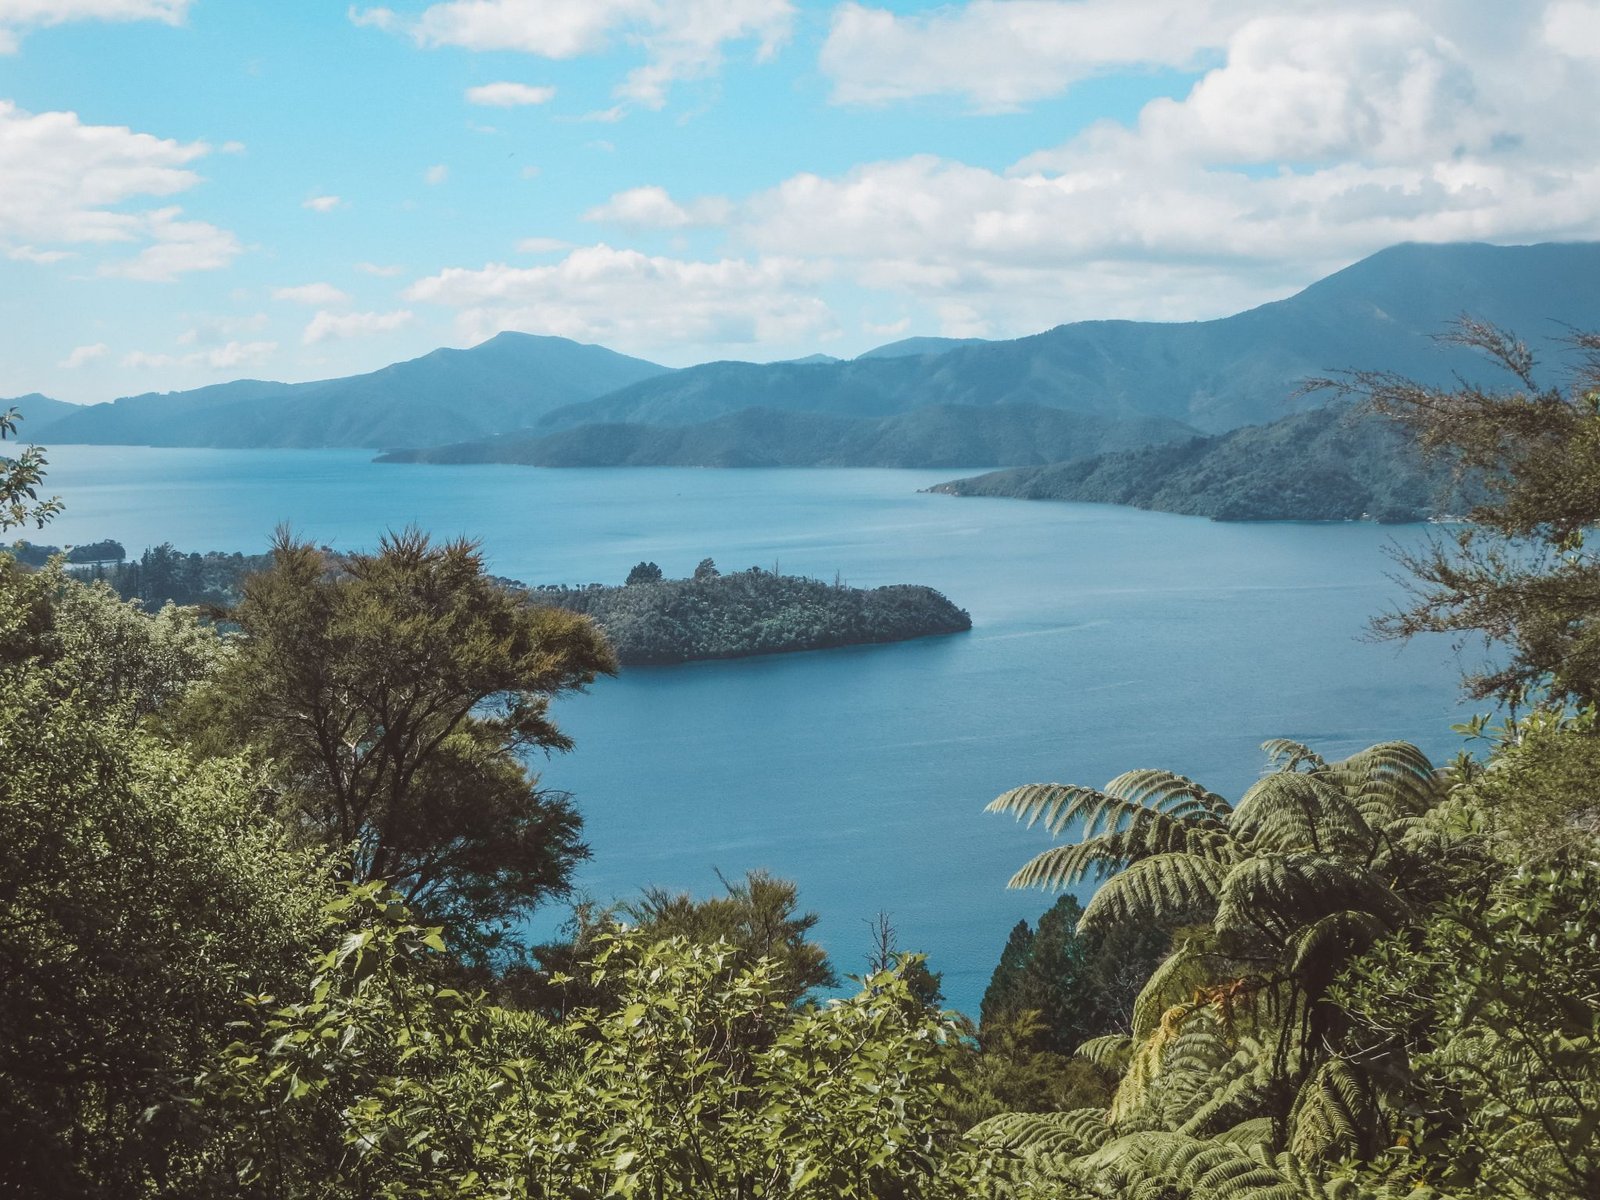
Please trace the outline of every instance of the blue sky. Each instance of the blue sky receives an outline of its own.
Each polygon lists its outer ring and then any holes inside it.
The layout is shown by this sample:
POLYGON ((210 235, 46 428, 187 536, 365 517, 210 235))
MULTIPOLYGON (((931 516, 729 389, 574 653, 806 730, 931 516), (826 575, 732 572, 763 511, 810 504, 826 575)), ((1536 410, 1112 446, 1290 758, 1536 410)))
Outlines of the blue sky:
POLYGON ((1193 320, 1282 296, 1378 248, 1403 240, 1519 242, 1600 238, 1600 3, 1347 0, 981 0, 951 5, 720 0, 392 0, 388 7, 302 0, 0 0, 0 396, 38 391, 79 402, 247 377, 303 379, 350 373, 512 328, 590 340, 677 366, 713 358, 776 359, 820 351, 842 356, 909 334, 1008 337, 1087 317, 1193 320))

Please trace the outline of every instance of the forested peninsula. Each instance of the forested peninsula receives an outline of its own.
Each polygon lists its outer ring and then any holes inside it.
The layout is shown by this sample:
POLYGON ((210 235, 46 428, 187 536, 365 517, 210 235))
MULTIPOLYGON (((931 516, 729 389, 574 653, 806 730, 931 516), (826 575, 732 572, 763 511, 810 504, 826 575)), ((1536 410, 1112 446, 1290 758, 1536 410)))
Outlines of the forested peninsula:
MULTIPOLYGON (((534 603, 589 615, 603 628, 622 665, 657 665, 898 641, 970 630, 971 617, 935 589, 913 584, 864 589, 752 568, 725 576, 706 558, 688 579, 668 580, 654 563, 639 563, 622 586, 527 585, 516 580, 500 580, 501 586, 530 598, 534 603)), ((68 572, 85 582, 104 581, 122 598, 153 612, 168 603, 226 611, 239 601, 244 577, 269 568, 272 556, 214 552, 185 553, 165 544, 145 550, 139 558, 122 560, 122 546, 107 542, 67 550, 68 572), (83 562, 82 550, 115 547, 116 557, 83 562)), ((19 561, 41 564, 59 547, 20 543, 16 551, 19 561)))
POLYGON ((706 558, 689 579, 668 580, 653 563, 640 563, 622 587, 538 588, 531 592, 539 601, 590 616, 602 628, 623 665, 658 665, 896 641, 971 630, 971 617, 934 588, 914 585, 892 585, 867 590, 754 568, 724 575, 706 558))
POLYGON ((1447 465, 1426 461, 1413 442, 1387 419, 1336 405, 1215 436, 1098 455, 1043 466, 1012 468, 939 484, 928 490, 949 495, 1108 503, 1228 521, 1338 521, 1368 519, 1383 522, 1410 522, 1464 513, 1474 505, 1479 491, 1471 482, 1457 481, 1447 465))

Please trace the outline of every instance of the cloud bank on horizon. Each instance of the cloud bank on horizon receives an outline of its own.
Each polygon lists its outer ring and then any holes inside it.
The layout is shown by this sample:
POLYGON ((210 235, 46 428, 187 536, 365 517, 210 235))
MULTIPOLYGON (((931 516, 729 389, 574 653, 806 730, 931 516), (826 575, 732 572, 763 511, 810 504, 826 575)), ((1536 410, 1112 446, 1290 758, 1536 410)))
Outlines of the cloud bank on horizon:
POLYGON ((253 17, 217 0, 0 0, 0 45, 10 77, 0 100, 0 317, 16 338, 0 362, 0 396, 38 390, 78 401, 254 374, 293 379, 342 374, 511 329, 573 337, 669 363, 858 352, 894 333, 1013 337, 1079 318, 1204 319, 1269 300, 1396 241, 1600 239, 1600 0, 1412 0, 981 0, 935 5, 728 0, 451 0, 253 17))

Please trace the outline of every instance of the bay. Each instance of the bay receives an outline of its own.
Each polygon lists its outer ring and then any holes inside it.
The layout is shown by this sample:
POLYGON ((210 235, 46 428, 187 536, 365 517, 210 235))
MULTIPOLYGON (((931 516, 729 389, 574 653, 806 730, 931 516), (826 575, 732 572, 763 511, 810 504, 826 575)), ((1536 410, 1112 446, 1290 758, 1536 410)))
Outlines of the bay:
MULTIPOLYGON (((66 513, 35 539, 66 543, 116 537, 133 553, 165 540, 184 550, 262 550, 278 522, 336 549, 370 548, 384 530, 414 524, 436 535, 479 538, 493 572, 533 583, 615 582, 646 558, 681 576, 709 555, 726 571, 756 565, 866 586, 907 581, 935 586, 973 614, 972 633, 893 645, 630 671, 556 707, 578 750, 540 766, 546 784, 574 794, 594 856, 577 874, 580 888, 602 901, 652 884, 710 894, 726 876, 759 866, 799 881, 803 903, 823 917, 817 932, 843 974, 862 969, 871 917, 887 911, 905 947, 928 952, 951 1004, 972 1014, 1012 924, 1038 918, 1051 896, 1005 889, 1007 876, 1048 839, 981 810, 999 792, 1028 781, 1100 784, 1129 767, 1169 767, 1235 796, 1261 772, 1260 741, 1278 735, 1308 742, 1331 757, 1389 737, 1414 740, 1439 761, 1458 747, 1457 661, 1440 640, 1397 647, 1362 640, 1366 618, 1399 599, 1384 547, 1424 536, 1421 526, 1228 524, 1106 506, 950 498, 917 491, 960 471, 600 469, 380 465, 353 451, 227 451, 51 446, 48 489, 66 500, 66 513)), ((544 934, 560 919, 552 912, 535 923, 544 934)))

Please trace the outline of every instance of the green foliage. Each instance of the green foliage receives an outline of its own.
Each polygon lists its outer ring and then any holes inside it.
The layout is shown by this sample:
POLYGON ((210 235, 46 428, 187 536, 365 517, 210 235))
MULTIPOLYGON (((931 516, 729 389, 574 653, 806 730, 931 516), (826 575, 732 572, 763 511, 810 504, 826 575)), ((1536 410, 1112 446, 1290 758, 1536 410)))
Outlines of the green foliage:
MULTIPOLYGON (((39 500, 38 489, 44 478, 45 456, 39 447, 30 445, 23 448, 15 458, 0 455, 0 531, 21 527, 30 523, 41 529, 62 507, 58 498, 39 500)), ((16 408, 10 408, 0 413, 0 441, 16 436, 21 418, 16 408)))
POLYGON ((1035 1012, 1040 1032, 1034 1047, 1067 1056, 1083 1042, 1110 1032, 1127 1032, 1127 1012, 1157 964, 1165 957, 1168 939, 1158 928, 1121 926, 1088 934, 1077 931, 1084 911, 1076 898, 1065 894, 1040 918, 1036 932, 1022 922, 1013 930, 981 1003, 980 1037, 1000 1022, 1013 1021, 1025 1011, 1035 1012))
POLYGON ((861 590, 753 569, 726 575, 697 574, 686 580, 636 580, 630 572, 628 587, 538 588, 533 593, 539 600, 591 616, 603 629, 625 665, 663 664, 898 640, 970 630, 970 616, 932 588, 900 585, 861 590))
POLYGON ((951 1136, 942 1108, 954 1049, 952 1028, 928 1012, 895 972, 874 976, 856 998, 800 1011, 790 1006, 780 965, 766 958, 752 962, 732 946, 627 935, 602 936, 589 970, 592 992, 613 999, 552 1025, 436 985, 430 967, 442 947, 438 930, 417 925, 403 905, 373 885, 354 890, 335 910, 332 947, 318 957, 304 998, 290 1003, 258 996, 242 1035, 197 1082, 196 1097, 226 1132, 239 1195, 523 1197, 786 1197, 794 1199, 961 1196, 968 1167, 945 1153, 951 1136))
POLYGON ((81 578, 102 580, 125 599, 137 600, 151 612, 166 604, 201 606, 216 610, 228 610, 239 600, 245 576, 269 568, 271 556, 213 552, 184 554, 168 543, 146 549, 137 560, 73 572, 81 578))
POLYGON ((779 879, 762 870, 752 870, 738 882, 723 881, 725 895, 697 901, 687 893, 648 887, 640 899, 623 905, 619 913, 647 939, 658 940, 676 936, 701 945, 725 944, 737 950, 743 962, 752 963, 765 958, 775 964, 775 980, 792 1004, 814 989, 836 987, 839 981, 821 946, 808 938, 819 919, 814 912, 797 913, 798 889, 794 883, 779 879))
POLYGON ((625 586, 631 586, 659 582, 664 577, 661 568, 655 563, 642 561, 634 566, 629 572, 625 582, 625 586))
POLYGON ((549 700, 615 668, 609 649, 589 620, 560 609, 533 606, 489 579, 475 546, 462 540, 435 546, 421 533, 387 536, 378 551, 335 559, 282 533, 273 549, 273 568, 249 577, 233 617, 241 629, 235 652, 190 707, 187 724, 198 747, 212 751, 251 748, 267 758, 280 809, 292 826, 343 856, 349 879, 388 881, 430 917, 453 925, 459 942, 488 954, 513 918, 565 887, 572 865, 583 853, 578 816, 564 798, 540 792, 519 755, 571 747, 548 715, 549 700))
POLYGON ((1600 865, 1586 861, 1518 871, 1486 892, 1446 900, 1418 934, 1391 937, 1355 965, 1337 996, 1364 1024, 1367 1053, 1402 1073, 1412 1112, 1421 1114, 1411 1153, 1427 1158, 1437 1187, 1464 1195, 1575 1200, 1600 1194, 1600 899, 1600 865))
POLYGON ((145 1196, 201 1189, 207 1173, 203 1140, 174 1098, 178 1082, 219 1045, 242 989, 295 981, 304 939, 314 936, 326 878, 317 857, 290 846, 283 830, 260 811, 260 776, 242 760, 222 759, 196 766, 137 719, 184 690, 212 659, 216 647, 180 613, 147 618, 104 591, 0 563, 0 1015, 0 1119, 8 1133, 0 1158, 0 1193, 24 1195, 145 1196))

